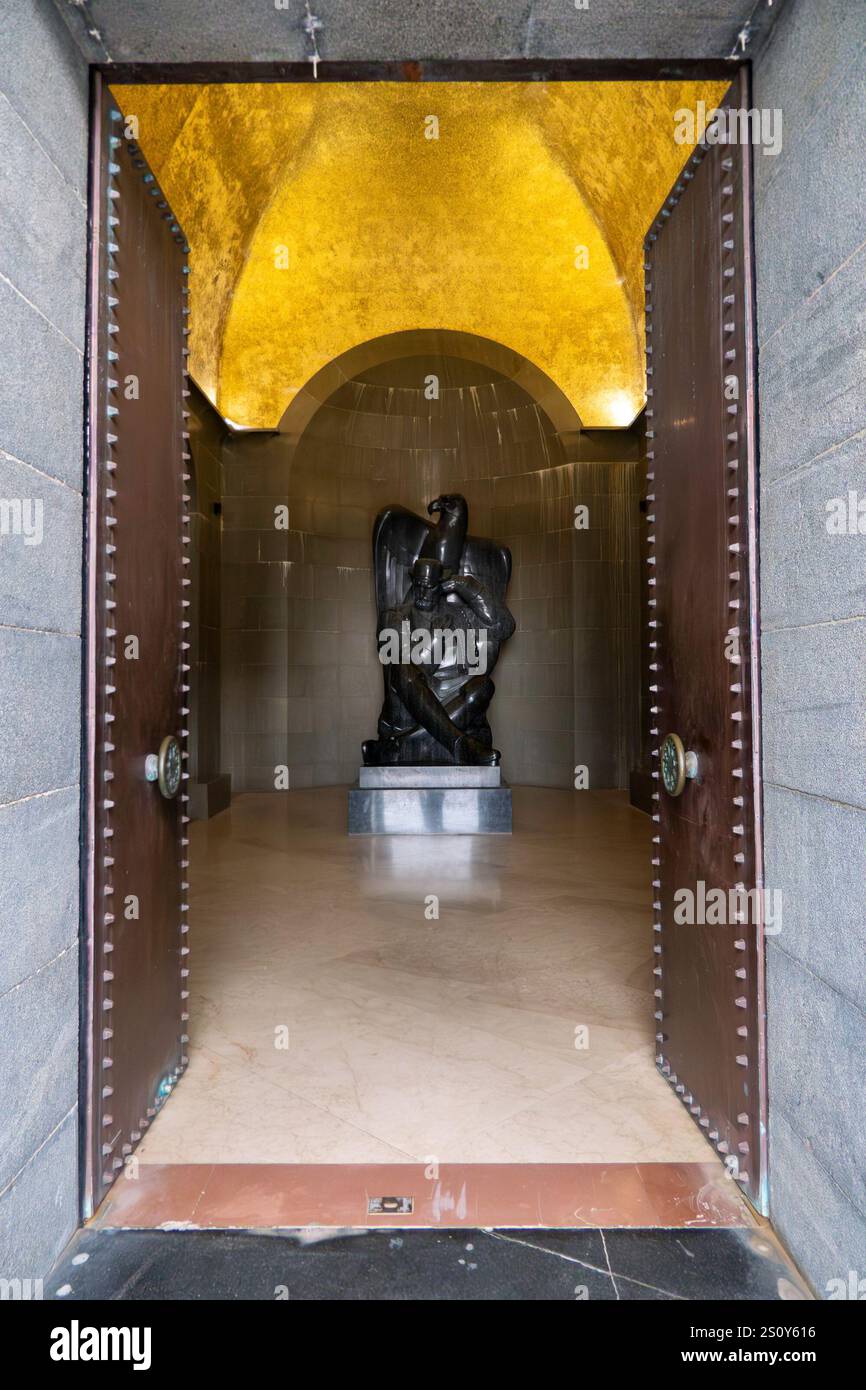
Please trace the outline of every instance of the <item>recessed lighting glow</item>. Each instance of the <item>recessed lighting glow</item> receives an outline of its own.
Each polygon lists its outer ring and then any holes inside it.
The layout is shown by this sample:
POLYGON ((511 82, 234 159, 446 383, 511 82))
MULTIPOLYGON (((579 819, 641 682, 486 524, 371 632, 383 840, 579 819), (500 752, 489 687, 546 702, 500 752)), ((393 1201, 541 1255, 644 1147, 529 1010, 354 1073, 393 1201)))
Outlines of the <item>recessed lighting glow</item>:
POLYGON ((625 427, 631 425, 638 411, 638 407, 631 396, 626 391, 614 391, 609 393, 606 404, 606 411, 612 426, 625 427))

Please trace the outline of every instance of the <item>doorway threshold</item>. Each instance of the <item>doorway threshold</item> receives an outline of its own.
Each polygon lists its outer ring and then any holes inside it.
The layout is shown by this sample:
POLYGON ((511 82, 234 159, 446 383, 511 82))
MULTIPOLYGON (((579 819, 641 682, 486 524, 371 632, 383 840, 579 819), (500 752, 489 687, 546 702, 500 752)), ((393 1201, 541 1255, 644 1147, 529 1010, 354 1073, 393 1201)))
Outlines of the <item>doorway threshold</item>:
POLYGON ((417 1164, 140 1164, 116 1182, 89 1225, 96 1228, 182 1229, 419 1228, 684 1228, 753 1227, 759 1222, 719 1162, 700 1162, 541 1164, 441 1164, 434 1178, 417 1164))

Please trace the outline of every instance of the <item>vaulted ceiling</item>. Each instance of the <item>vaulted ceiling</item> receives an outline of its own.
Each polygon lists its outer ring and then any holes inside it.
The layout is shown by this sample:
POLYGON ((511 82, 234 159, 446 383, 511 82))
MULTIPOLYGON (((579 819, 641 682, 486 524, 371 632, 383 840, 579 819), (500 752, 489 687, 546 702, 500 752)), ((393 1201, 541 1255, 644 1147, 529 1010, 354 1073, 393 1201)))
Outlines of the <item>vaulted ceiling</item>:
POLYGON ((677 109, 717 103, 727 84, 678 82, 330 83, 113 86, 123 113, 138 117, 140 144, 190 242, 192 301, 191 372, 224 416, 247 427, 275 427, 299 389, 330 360, 367 339, 408 329, 443 328, 491 338, 530 359, 557 384, 588 428, 629 424, 644 402, 642 236, 692 148, 674 140, 677 109))

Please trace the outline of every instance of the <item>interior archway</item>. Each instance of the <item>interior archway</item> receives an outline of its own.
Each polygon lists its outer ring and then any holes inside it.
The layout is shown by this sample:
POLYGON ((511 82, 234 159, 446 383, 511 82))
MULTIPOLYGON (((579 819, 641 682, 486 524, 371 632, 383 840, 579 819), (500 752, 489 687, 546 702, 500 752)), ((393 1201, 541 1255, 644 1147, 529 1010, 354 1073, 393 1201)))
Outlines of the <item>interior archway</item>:
POLYGON ((377 336, 359 343, 332 359, 305 384, 286 408, 278 427, 280 432, 298 438, 313 414, 341 385, 368 370, 405 357, 446 357, 471 361, 521 385, 543 410, 560 433, 581 428, 581 422, 573 403, 552 378, 522 354, 497 341, 475 333, 432 327, 406 330, 377 336))
POLYGON ((474 335, 430 329, 383 336, 358 345, 319 372, 289 406, 277 434, 235 436, 226 475, 225 542, 237 561, 226 574, 224 650, 229 767, 235 792, 272 789, 275 767, 286 767, 290 786, 340 785, 356 780, 362 740, 375 735, 383 678, 376 654, 371 543, 373 520, 383 506, 396 502, 420 514, 440 492, 461 492, 469 503, 471 529, 510 546, 516 564, 508 599, 518 625, 498 668, 492 723, 508 779, 517 784, 569 787, 577 765, 587 766, 593 786, 624 787, 636 737, 637 501, 639 482, 635 437, 625 432, 583 433, 571 403, 543 372, 511 348, 474 335), (593 524, 583 532, 574 530, 574 507, 589 507, 593 524), (275 530, 275 511, 288 507, 287 526, 275 530))

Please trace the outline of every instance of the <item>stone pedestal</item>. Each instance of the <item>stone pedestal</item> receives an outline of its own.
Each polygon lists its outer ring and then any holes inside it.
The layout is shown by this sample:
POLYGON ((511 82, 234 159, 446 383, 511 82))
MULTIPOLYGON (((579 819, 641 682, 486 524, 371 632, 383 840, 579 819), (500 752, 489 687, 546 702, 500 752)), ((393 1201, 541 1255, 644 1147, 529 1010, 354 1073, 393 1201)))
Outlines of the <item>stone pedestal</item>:
POLYGON ((352 835, 369 834, 408 835, 510 834, 512 830, 512 790, 502 780, 500 767, 398 765, 360 768, 358 785, 349 791, 348 833, 352 835))

